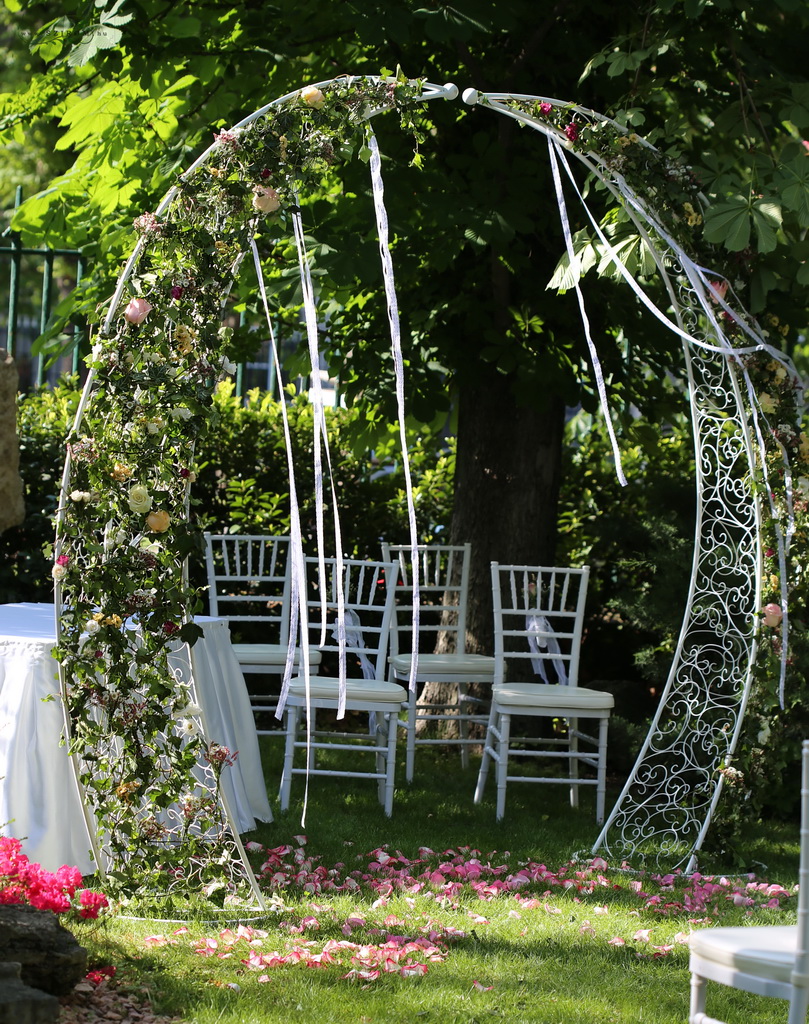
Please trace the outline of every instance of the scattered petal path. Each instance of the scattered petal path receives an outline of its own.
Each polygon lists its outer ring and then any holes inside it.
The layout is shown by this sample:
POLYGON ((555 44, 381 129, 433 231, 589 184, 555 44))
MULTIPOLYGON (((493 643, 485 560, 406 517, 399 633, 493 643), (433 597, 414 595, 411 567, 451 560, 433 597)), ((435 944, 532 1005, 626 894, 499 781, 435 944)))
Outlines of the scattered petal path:
POLYGON ((447 959, 452 945, 490 923, 488 917, 474 908, 474 902, 512 901, 506 916, 517 920, 534 912, 551 915, 564 913, 557 903, 579 905, 581 917, 568 915, 580 935, 646 961, 668 956, 679 945, 686 945, 692 928, 716 923, 725 915, 743 908, 745 916, 789 906, 793 893, 782 886, 758 880, 755 875, 740 877, 634 872, 626 862, 612 867, 602 858, 568 862, 555 871, 533 860, 511 864, 511 855, 462 847, 437 852, 422 846, 414 859, 386 846, 355 856, 353 868, 343 861, 328 867, 306 849, 306 836, 294 836, 294 843, 268 849, 251 842, 246 849, 256 859, 259 881, 278 920, 271 932, 242 925, 201 939, 186 939, 188 928, 146 937, 144 944, 150 948, 187 943, 196 955, 234 961, 234 967, 256 973, 258 982, 267 983, 280 968, 340 970, 342 979, 367 985, 386 977, 416 978, 447 959), (685 917, 690 928, 661 943, 656 925, 634 928, 624 935, 609 934, 610 904, 616 900, 636 918, 643 912, 662 918, 685 917), (331 894, 355 896, 364 908, 339 915, 326 898, 331 894), (437 919, 444 911, 465 911, 469 922, 469 933, 437 919), (309 896, 312 902, 287 907, 283 896, 309 896), (409 909, 394 915, 386 909, 395 896, 409 909), (321 929, 328 934, 341 933, 343 938, 316 938, 321 929))

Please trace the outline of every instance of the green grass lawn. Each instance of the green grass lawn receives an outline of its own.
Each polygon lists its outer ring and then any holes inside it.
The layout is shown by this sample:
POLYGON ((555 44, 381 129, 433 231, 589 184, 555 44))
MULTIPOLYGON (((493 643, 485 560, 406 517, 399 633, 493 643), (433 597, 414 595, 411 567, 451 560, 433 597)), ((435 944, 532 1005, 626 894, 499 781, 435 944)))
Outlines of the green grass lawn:
MULTIPOLYGON (((267 738, 261 747, 276 820, 245 837, 273 910, 239 934, 236 923, 194 924, 112 919, 100 927, 82 926, 75 931, 90 952, 93 966, 116 966, 116 984, 147 989, 156 1011, 199 1024, 300 1021, 315 1024, 381 1024, 385 1022, 479 1022, 497 1020, 567 1024, 672 1024, 686 1022, 689 986, 687 934, 709 923, 784 923, 794 921, 795 895, 774 896, 749 886, 750 879, 720 878, 722 864, 702 864, 703 873, 717 872, 712 884, 678 878, 669 886, 651 873, 629 873, 588 859, 599 830, 593 819, 593 792, 583 789, 580 809, 569 808, 565 787, 509 785, 506 820, 495 823, 493 777, 483 805, 472 805, 477 763, 463 773, 457 751, 418 750, 415 783, 398 787, 392 820, 383 816, 372 784, 363 780, 311 779, 306 822, 300 823, 304 781, 296 778, 290 812, 276 812, 281 743, 267 738)), ((768 864, 766 879, 792 890, 797 876, 798 829, 765 827, 749 841, 750 860, 768 864)), ((709 990, 709 1013, 730 1021, 784 1022, 786 1004, 716 987, 709 990)))

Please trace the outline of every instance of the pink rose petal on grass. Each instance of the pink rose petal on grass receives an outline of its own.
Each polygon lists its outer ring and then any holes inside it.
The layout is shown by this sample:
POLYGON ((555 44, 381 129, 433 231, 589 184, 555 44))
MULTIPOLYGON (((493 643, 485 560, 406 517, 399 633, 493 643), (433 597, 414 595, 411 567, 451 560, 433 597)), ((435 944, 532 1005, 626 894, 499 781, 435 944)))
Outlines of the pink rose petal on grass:
POLYGON ((474 980, 472 984, 472 988, 478 991, 491 991, 494 986, 484 986, 479 980, 474 980))
POLYGON ((400 976, 405 977, 420 977, 425 975, 428 971, 428 967, 426 964, 418 963, 414 963, 401 968, 399 972, 400 976))
POLYGON ((377 980, 380 976, 380 971, 376 970, 352 970, 342 976, 344 980, 359 981, 363 981, 367 982, 377 980))
POLYGON ((625 946, 626 942, 621 936, 616 936, 609 940, 608 939, 608 944, 615 946, 625 946))
POLYGON ((667 955, 674 949, 674 945, 663 945, 661 946, 654 946, 652 947, 655 951, 653 955, 656 959, 667 955))

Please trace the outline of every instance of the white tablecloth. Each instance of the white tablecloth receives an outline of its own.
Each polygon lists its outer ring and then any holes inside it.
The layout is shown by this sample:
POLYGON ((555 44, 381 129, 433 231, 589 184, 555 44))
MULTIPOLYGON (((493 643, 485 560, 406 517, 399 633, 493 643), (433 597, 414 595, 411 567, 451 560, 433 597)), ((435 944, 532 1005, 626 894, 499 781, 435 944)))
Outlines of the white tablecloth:
MULTIPOLYGON (((54 606, 49 604, 0 604, 0 833, 23 840, 23 853, 51 872, 63 864, 75 865, 86 874, 95 871, 78 788, 65 746, 59 746, 64 724, 55 662, 51 653, 55 640, 54 606), (42 699, 54 695, 52 702, 42 699)), ((224 619, 199 617, 195 620, 205 632, 193 648, 196 695, 203 712, 209 739, 239 752, 236 764, 222 774, 222 786, 241 833, 254 829, 257 820, 272 821, 261 763, 255 725, 242 672, 231 646, 228 624, 224 619)), ((188 680, 191 671, 186 646, 180 645, 170 657, 172 668, 188 680)))

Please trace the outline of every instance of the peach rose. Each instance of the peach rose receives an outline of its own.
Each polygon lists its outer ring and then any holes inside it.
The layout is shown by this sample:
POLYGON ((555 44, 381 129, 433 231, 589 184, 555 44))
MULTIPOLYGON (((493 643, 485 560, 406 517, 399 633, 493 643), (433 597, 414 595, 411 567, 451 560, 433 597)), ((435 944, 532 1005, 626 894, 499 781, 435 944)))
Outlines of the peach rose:
POLYGON ((324 105, 325 97, 322 91, 318 88, 314 86, 308 86, 301 91, 301 97, 306 104, 316 109, 320 109, 324 105))
POLYGON ((146 520, 149 528, 152 532, 162 533, 166 531, 170 524, 170 518, 168 514, 165 510, 158 509, 149 513, 146 520))

